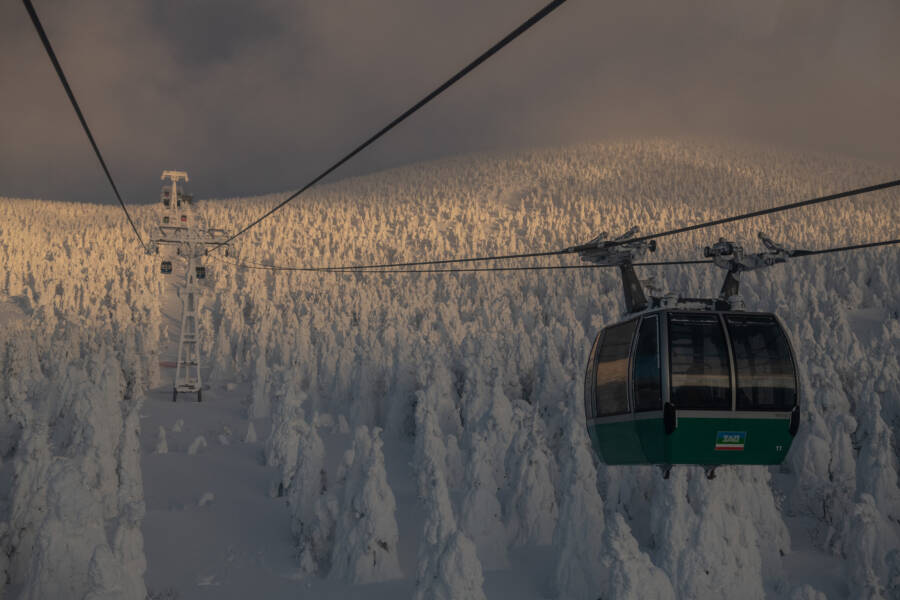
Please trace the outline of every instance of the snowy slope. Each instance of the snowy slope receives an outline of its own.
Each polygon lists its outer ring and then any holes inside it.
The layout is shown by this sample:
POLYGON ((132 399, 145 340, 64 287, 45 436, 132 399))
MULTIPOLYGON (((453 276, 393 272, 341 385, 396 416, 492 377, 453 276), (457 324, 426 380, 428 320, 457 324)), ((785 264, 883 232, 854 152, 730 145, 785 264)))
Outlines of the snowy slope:
MULTIPOLYGON (((895 247, 801 259, 743 278, 747 306, 780 313, 791 332, 803 373, 803 422, 787 462, 781 468, 730 467, 709 482, 698 468, 680 467, 665 481, 654 468, 597 466, 584 435, 581 378, 592 337, 623 310, 615 272, 600 270, 468 274, 342 275, 236 269, 225 257, 208 260, 211 279, 204 307, 203 349, 209 360, 204 402, 171 402, 171 368, 179 300, 158 272, 158 259, 140 255, 114 207, 3 199, 0 206, 0 297, 3 303, 0 401, 7 419, 0 429, 0 571, 6 571, 5 597, 77 597, 230 598, 259 597, 375 598, 652 598, 692 597, 855 598, 900 597, 900 490, 897 485, 900 420, 900 261, 895 247)), ((802 155, 752 147, 666 141, 638 141, 457 158, 398 169, 319 187, 244 236, 237 246, 240 261, 319 266, 556 249, 637 224, 646 232, 894 178, 878 166, 826 155, 802 155)), ((698 249, 724 235, 752 247, 758 230, 792 247, 817 248, 897 237, 898 193, 881 193, 661 240, 658 258, 698 258, 698 249)), ((716 293, 722 274, 705 266, 642 270, 661 289, 696 295, 716 293)), ((252 219, 282 196, 201 202, 209 225, 233 228, 252 219)), ((154 208, 138 207, 138 221, 150 228, 154 208)))

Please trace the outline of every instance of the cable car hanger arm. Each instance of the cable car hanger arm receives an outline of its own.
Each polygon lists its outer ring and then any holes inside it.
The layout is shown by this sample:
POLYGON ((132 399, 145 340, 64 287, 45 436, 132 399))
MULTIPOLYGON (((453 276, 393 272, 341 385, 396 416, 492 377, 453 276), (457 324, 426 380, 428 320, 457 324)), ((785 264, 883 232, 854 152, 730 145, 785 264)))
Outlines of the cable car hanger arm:
POLYGON ((716 266, 726 270, 726 276, 721 289, 718 300, 732 308, 739 307, 743 304, 740 298, 740 276, 741 272, 763 269, 783 262, 801 252, 810 252, 801 250, 792 250, 778 244, 760 231, 758 237, 766 248, 764 252, 753 254, 745 254, 743 247, 737 243, 721 238, 714 245, 705 247, 703 251, 705 257, 711 257, 716 266))
POLYGON ((639 231, 638 227, 634 226, 622 235, 612 240, 608 240, 606 231, 602 233, 587 243, 574 247, 572 251, 579 252, 582 261, 588 262, 599 265, 618 267, 622 278, 623 290, 627 312, 632 313, 641 311, 647 308, 648 304, 641 281, 637 278, 633 264, 635 258, 647 252, 656 252, 656 241, 638 241, 634 237, 639 231))

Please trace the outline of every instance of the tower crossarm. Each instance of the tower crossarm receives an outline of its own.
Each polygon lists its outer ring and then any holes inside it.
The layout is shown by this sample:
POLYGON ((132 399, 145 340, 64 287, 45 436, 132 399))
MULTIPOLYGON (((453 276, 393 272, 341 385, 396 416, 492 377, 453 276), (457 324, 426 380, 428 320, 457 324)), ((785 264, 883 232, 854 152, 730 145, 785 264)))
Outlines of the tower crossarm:
POLYGON ((227 231, 219 229, 199 230, 191 227, 172 225, 159 225, 159 235, 151 237, 151 241, 160 244, 178 244, 189 243, 203 245, 217 245, 223 242, 228 236, 227 231))
POLYGON ((182 181, 190 181, 187 173, 183 171, 167 170, 162 172, 161 180, 168 179, 173 182, 182 181))

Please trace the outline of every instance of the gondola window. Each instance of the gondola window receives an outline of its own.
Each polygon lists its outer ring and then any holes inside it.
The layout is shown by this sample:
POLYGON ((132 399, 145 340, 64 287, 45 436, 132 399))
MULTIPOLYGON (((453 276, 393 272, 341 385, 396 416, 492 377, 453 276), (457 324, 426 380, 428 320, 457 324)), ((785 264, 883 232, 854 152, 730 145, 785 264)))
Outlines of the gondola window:
POLYGON ((746 316, 728 315, 726 319, 735 359, 738 410, 790 411, 796 402, 796 381, 794 367, 787 338, 773 316, 746 316))
POLYGON ((635 405, 635 412, 661 410, 660 360, 658 338, 658 317, 650 316, 643 319, 640 328, 634 357, 633 378, 635 405))
POLYGON ((731 410, 731 387, 728 351, 721 323, 716 315, 672 315, 669 324, 671 383, 671 397, 676 409, 731 410))
POLYGON ((627 396, 628 380, 628 361, 630 349, 637 323, 637 318, 627 322, 606 329, 597 355, 596 376, 596 413, 599 417, 621 414, 628 412, 628 400, 627 396))

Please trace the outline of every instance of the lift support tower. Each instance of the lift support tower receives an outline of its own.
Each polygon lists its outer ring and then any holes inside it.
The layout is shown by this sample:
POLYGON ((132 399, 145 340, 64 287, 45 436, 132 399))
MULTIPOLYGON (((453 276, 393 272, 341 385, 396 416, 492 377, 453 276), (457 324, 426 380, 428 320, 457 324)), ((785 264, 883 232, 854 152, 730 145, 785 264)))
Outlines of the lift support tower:
MULTIPOLYGON (((220 244, 229 237, 225 230, 206 227, 192 208, 192 197, 178 190, 178 181, 188 181, 187 172, 167 170, 163 172, 161 179, 170 181, 172 186, 163 188, 162 193, 163 212, 155 236, 151 236, 150 252, 159 253, 159 246, 175 246, 177 255, 187 263, 183 283, 178 287, 182 305, 181 327, 173 390, 173 401, 177 400, 178 393, 196 393, 198 402, 202 400, 202 383, 198 333, 199 303, 202 287, 199 282, 206 279, 206 268, 201 264, 209 246, 220 244)), ((173 273, 171 261, 163 259, 160 272, 167 274, 173 273)))

